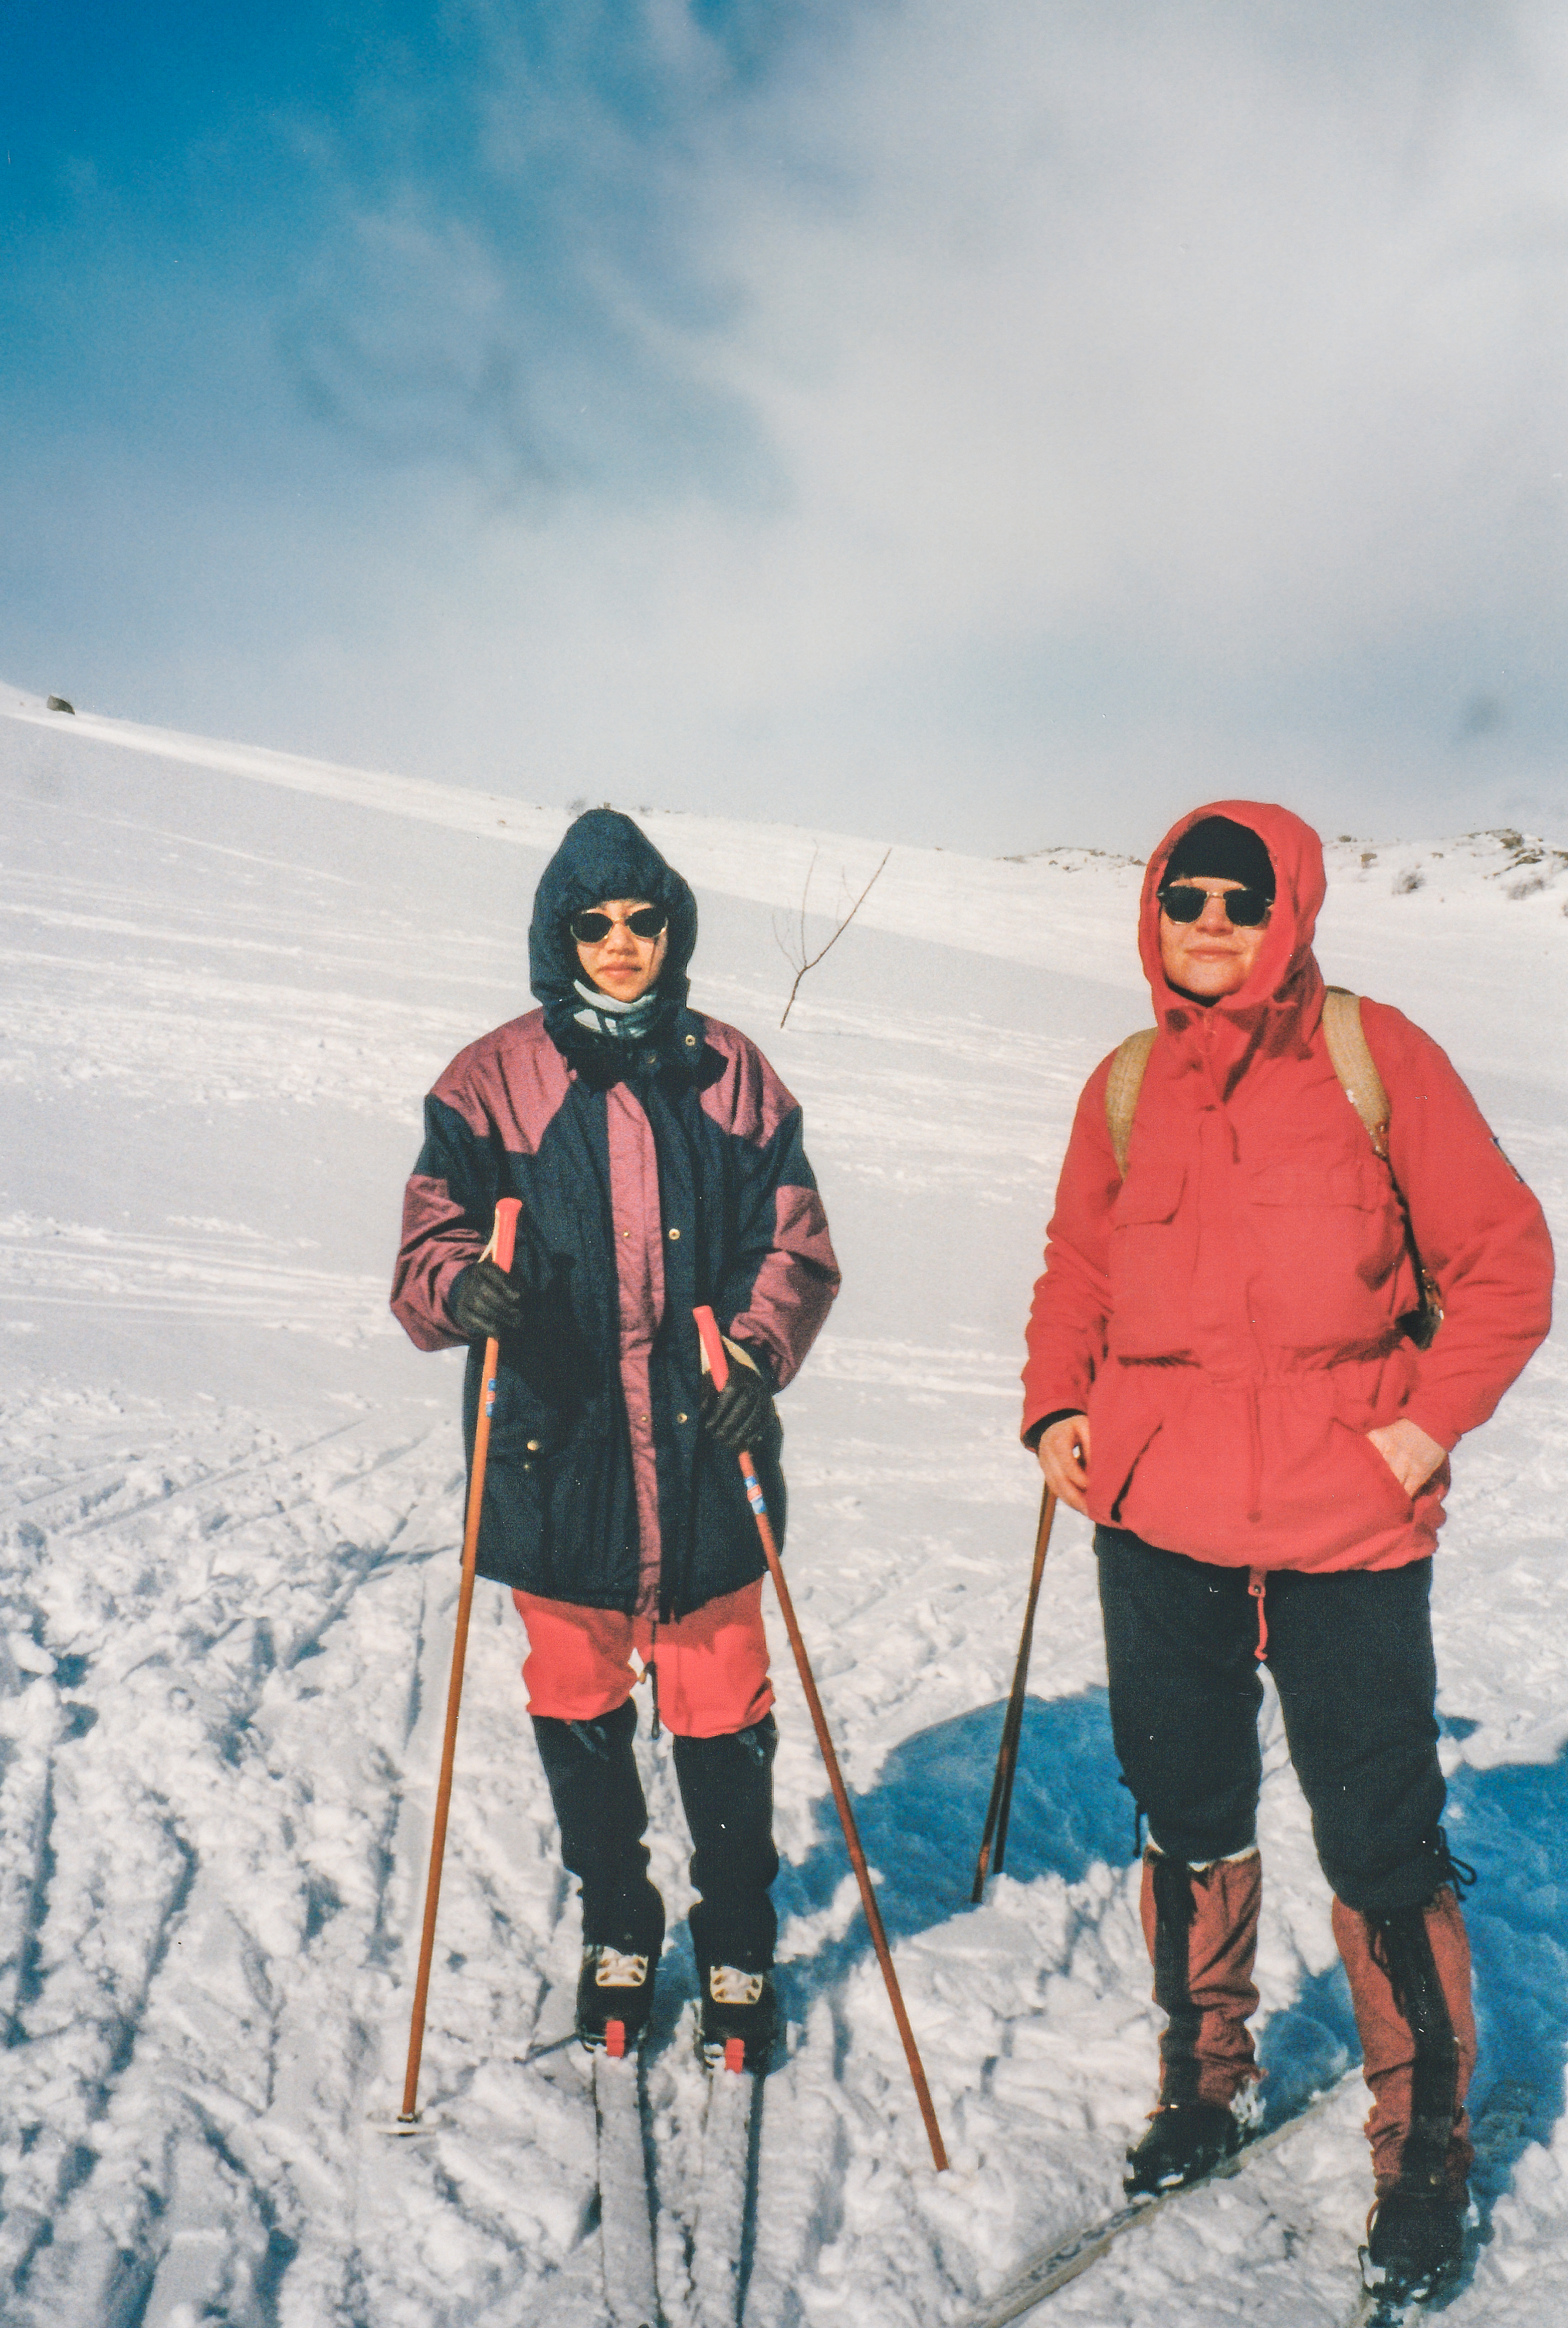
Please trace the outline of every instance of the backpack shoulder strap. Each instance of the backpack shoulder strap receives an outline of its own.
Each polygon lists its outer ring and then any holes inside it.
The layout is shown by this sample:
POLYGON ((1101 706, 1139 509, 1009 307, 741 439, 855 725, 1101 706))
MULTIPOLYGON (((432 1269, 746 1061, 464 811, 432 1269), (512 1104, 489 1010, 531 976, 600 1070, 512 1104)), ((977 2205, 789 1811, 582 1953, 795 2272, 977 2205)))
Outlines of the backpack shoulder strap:
POLYGON ((1386 1160, 1391 1109, 1387 1094, 1366 1042, 1361 1020, 1360 997, 1349 990, 1332 986, 1326 990, 1322 1013, 1323 1030, 1330 1061, 1339 1083, 1364 1125, 1376 1156, 1386 1160))
POLYGON ((1106 1090, 1106 1115, 1107 1126, 1119 1171, 1124 1178, 1131 1129, 1148 1059, 1159 1030, 1151 1028, 1132 1034, 1121 1044, 1114 1056, 1106 1090))
MULTIPOLYGON (((1376 1154, 1386 1159, 1391 1104, 1361 1027, 1360 997, 1349 990, 1331 986, 1325 992, 1322 1018, 1326 1044, 1336 1075, 1364 1126, 1376 1154)), ((1141 1084, 1158 1029, 1149 1028, 1125 1038, 1114 1056, 1106 1092, 1106 1124, 1119 1169, 1124 1176, 1131 1131, 1141 1084)))
MULTIPOLYGON (((1376 1156, 1387 1162, 1391 1107, 1388 1095, 1367 1046, 1361 1020, 1360 998, 1349 990, 1331 987, 1326 990, 1322 1018, 1326 1043, 1338 1080, 1361 1119, 1376 1156)), ((1405 1242, 1422 1295, 1419 1306, 1398 1319, 1400 1328, 1419 1350, 1429 1348, 1443 1320, 1442 1293, 1422 1260, 1404 1197, 1394 1182, 1394 1192, 1404 1214, 1405 1242)))

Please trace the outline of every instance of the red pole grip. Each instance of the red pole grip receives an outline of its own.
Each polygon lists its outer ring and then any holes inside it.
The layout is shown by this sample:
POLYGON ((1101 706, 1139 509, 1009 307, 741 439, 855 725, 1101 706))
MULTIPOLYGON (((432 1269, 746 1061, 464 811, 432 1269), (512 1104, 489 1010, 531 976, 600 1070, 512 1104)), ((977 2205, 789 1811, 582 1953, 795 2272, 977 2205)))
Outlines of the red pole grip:
POLYGON ((727 1384, 728 1372, 728 1354, 712 1310, 707 1304, 694 1308, 693 1315, 716 1390, 722 1392, 727 1384))
POLYGON ((497 1200, 494 1210, 493 1259, 502 1270, 509 1271, 513 1261, 517 1226, 521 1209, 521 1201, 514 1197, 502 1197, 497 1200))

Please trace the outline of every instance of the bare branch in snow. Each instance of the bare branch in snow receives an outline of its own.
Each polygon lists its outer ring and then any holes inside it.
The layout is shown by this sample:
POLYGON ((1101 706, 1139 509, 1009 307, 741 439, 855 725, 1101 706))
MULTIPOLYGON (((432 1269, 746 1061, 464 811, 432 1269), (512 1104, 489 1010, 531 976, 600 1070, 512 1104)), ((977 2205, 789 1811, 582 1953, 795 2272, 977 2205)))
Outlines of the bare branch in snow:
POLYGON ((780 1024, 781 1028, 787 1021, 803 976, 822 961, 853 919, 892 854, 889 848, 825 943, 813 954, 807 954, 807 905, 811 880, 818 853, 814 848, 803 890, 799 918, 798 937, 793 945, 787 943, 775 922, 775 939, 795 973, 780 1024))

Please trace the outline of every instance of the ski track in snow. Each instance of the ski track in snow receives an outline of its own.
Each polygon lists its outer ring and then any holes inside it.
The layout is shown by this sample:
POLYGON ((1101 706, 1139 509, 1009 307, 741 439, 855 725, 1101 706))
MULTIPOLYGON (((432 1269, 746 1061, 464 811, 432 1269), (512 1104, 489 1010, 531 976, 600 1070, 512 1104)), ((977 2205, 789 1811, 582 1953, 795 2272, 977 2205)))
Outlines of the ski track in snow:
MULTIPOLYGON (((423 1089, 462 1042, 526 1004, 522 903, 560 815, 294 763, 41 723, 0 726, 0 1094, 10 1155, 0 1198, 0 2314, 22 2327, 434 2328, 490 2323, 604 2328, 591 2083, 568 2036, 578 1932, 516 1677, 522 1639, 505 1595, 476 1598, 421 2097, 434 2131, 399 2143, 371 2122, 396 2112, 455 1597, 461 1485, 454 1362, 417 1359, 385 1315, 385 1277, 423 1089)), ((1114 2201, 1122 2148, 1148 2105, 1156 2021, 1137 1916, 1130 1807, 1111 1763, 1088 1533, 1065 1518, 1047 1566, 1007 1873, 976 1912, 966 1902, 1026 1582, 1038 1480, 1014 1440, 1019 1338, 1056 1166, 1082 1077, 1144 1009, 1128 936, 1138 868, 1067 850, 1017 866, 903 850, 781 1033, 773 910, 795 904, 811 837, 650 817, 659 840, 705 885, 697 1000, 756 1032, 799 1094, 848 1272, 844 1300, 786 1405, 793 1579, 954 2164, 934 2176, 787 1653, 778 1667, 781 1982, 789 2052, 758 2093, 741 2280, 747 2328, 937 2328, 1114 2201), (1122 949, 1085 980, 1084 944, 1122 949)), ((1559 1336, 1460 1462, 1435 1598, 1453 1843, 1484 1874, 1472 1905, 1484 2054, 1477 2106, 1485 2244, 1452 2320, 1554 2323, 1568 2307, 1568 1712, 1566 1343, 1559 1336)), ((1561 1125, 1568 880, 1554 854, 1488 839, 1336 850, 1328 972, 1411 1008, 1451 1049, 1561 1231, 1568 1222, 1568 1141, 1561 1125)), ((1254 2166, 1141 2225, 1038 2315, 1105 2323, 1334 2323, 1348 2313, 1367 2182, 1357 2081, 1254 2166)), ((1275 2108, 1342 2075, 1356 2050, 1305 1815, 1272 1712, 1266 1738, 1263 2046, 1275 2108)), ((645 2068, 664 2320, 697 2328, 706 2306, 693 2245, 707 2082, 695 2059, 684 1835, 666 1745, 643 1738, 655 1864, 672 1924, 645 2068)), ((869 844, 828 840, 819 878, 860 879, 869 844)))

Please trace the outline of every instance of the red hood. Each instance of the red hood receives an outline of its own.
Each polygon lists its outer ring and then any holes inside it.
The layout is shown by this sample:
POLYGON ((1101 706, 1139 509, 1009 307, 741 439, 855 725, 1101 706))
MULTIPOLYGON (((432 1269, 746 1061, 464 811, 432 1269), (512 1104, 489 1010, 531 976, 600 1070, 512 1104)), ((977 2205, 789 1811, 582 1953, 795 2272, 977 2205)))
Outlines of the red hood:
POLYGON ((1140 904, 1140 953, 1161 1026, 1176 1036, 1202 1019, 1228 1021, 1241 1037, 1240 1052, 1278 1049, 1291 1037, 1309 1041, 1320 1016, 1323 981, 1311 950, 1317 915, 1327 893, 1321 840, 1303 821, 1278 804, 1225 799, 1195 808, 1172 828, 1149 859, 1140 904), (1195 1006, 1168 982, 1160 962, 1159 890, 1168 861, 1178 840, 1194 824, 1218 815, 1252 829, 1263 840, 1274 867, 1277 897, 1253 973, 1243 989, 1205 1008, 1195 1006))

